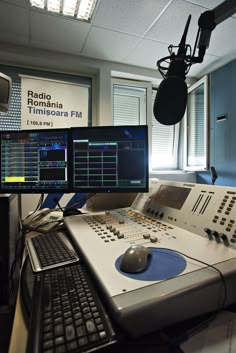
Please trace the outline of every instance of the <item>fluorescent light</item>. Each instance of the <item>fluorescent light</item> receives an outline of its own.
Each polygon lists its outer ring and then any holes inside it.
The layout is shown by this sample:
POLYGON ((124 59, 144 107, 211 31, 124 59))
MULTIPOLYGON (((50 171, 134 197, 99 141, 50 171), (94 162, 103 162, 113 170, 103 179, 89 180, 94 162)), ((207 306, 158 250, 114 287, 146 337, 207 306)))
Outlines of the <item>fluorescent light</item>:
POLYGON ((89 20, 91 18, 96 2, 96 0, 95 1, 89 0, 81 0, 79 6, 78 12, 77 14, 77 18, 85 20, 89 20))
POLYGON ((66 15, 70 16, 74 16, 74 15, 76 12, 77 0, 64 0, 63 10, 63 14, 66 15))
POLYGON ((50 11, 58 13, 60 13, 60 0, 47 0, 47 10, 50 11))
POLYGON ((51 12, 57 13, 62 15, 74 17, 80 20, 88 21, 91 19, 97 0, 42 0, 30 0, 31 5, 48 11, 51 12))

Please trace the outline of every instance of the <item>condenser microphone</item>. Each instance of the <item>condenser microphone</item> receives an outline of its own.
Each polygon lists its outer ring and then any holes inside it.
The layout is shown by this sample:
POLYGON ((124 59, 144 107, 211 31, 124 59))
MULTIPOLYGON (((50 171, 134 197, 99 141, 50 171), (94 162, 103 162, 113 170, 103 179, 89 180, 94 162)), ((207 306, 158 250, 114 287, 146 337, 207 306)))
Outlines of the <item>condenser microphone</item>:
POLYGON ((180 76, 170 76, 164 79, 161 83, 157 92, 154 104, 153 111, 155 117, 158 122, 164 125, 172 125, 176 124, 181 121, 184 115, 187 103, 187 86, 183 78, 179 75, 180 76))
POLYGON ((214 166, 211 166, 210 168, 212 183, 212 185, 214 185, 216 180, 218 177, 218 175, 217 174, 214 166))
MULTIPOLYGON (((187 85, 185 81, 187 71, 189 64, 187 61, 186 50, 187 52, 188 45, 186 45, 186 38, 190 21, 191 19, 191 15, 189 15, 185 28, 184 32, 179 45, 177 54, 173 53, 168 57, 162 59, 157 62, 157 66, 164 77, 164 79, 161 83, 157 92, 154 104, 153 111, 155 117, 157 121, 164 125, 173 125, 179 122, 183 117, 185 112, 187 101, 187 85), (170 59, 170 64, 168 69, 161 66, 162 61, 168 61, 165 59, 170 59), (165 74, 160 70, 167 69, 167 73, 165 74)), ((170 46, 171 50, 173 46, 170 46)))

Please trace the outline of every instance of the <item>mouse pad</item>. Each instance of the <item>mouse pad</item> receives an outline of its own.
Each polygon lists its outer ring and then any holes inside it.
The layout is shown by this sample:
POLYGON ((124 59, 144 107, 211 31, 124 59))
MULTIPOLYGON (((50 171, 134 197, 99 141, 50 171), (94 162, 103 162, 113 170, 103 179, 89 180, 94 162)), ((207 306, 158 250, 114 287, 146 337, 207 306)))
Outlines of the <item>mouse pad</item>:
POLYGON ((175 277, 184 271, 186 267, 186 261, 183 256, 176 252, 171 250, 154 248, 150 248, 152 255, 149 260, 147 269, 142 272, 138 273, 127 273, 120 270, 120 264, 122 255, 118 257, 115 263, 116 269, 123 275, 133 279, 147 281, 157 281, 164 280, 175 277))

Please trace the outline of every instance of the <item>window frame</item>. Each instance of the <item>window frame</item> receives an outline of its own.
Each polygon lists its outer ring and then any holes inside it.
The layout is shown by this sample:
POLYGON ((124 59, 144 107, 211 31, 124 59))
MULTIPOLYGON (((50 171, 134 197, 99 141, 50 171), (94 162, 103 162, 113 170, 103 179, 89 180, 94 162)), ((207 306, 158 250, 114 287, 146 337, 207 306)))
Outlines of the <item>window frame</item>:
POLYGON ((183 159, 183 167, 184 171, 190 171, 195 172, 209 170, 209 79, 207 74, 188 88, 188 95, 194 90, 198 88, 202 83, 204 86, 204 105, 203 103, 204 111, 203 120, 204 126, 204 137, 203 139, 205 147, 205 152, 204 161, 202 165, 195 165, 189 166, 188 163, 188 123, 190 115, 188 113, 188 103, 184 117, 184 146, 183 150, 184 154, 183 159))

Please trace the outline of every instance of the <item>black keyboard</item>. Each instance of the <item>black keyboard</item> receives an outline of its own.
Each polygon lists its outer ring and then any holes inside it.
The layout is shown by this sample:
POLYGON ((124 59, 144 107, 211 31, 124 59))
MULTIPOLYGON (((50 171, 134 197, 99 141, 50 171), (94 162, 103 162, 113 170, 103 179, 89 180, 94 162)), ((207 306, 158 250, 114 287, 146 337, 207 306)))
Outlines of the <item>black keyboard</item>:
POLYGON ((30 259, 33 271, 37 272, 49 269, 55 267, 65 265, 69 263, 77 262, 79 259, 77 254, 64 232, 60 231, 53 231, 46 234, 40 234, 34 237, 26 239, 26 244, 30 259))
POLYGON ((27 349, 27 353, 66 353, 89 352, 95 349, 105 347, 115 342, 115 333, 100 301, 87 272, 82 264, 78 263, 54 269, 36 275, 33 294, 33 302, 31 316, 31 322, 27 349))

